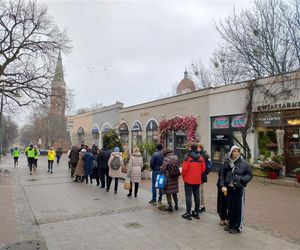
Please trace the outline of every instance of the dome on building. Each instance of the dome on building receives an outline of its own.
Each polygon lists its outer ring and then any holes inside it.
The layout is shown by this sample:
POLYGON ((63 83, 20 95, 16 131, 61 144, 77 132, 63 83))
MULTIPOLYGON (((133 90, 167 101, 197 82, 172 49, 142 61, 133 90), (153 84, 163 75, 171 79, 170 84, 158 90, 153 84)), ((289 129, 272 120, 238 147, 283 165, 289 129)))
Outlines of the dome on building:
POLYGON ((195 91, 196 89, 194 82, 188 78, 188 73, 186 70, 184 73, 184 79, 180 81, 180 82, 177 87, 176 92, 177 95, 191 92, 195 91))

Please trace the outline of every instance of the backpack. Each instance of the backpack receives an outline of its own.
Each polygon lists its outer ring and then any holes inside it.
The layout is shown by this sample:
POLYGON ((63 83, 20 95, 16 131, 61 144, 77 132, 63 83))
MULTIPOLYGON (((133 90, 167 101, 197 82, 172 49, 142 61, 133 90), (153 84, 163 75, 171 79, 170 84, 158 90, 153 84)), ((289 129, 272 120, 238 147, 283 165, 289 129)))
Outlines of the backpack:
POLYGON ((209 174, 212 168, 212 162, 210 160, 206 160, 205 164, 206 162, 206 171, 205 171, 207 175, 209 174))
POLYGON ((168 166, 169 170, 168 168, 169 172, 169 177, 179 177, 181 174, 179 167, 177 164, 173 164, 168 166))
POLYGON ((119 157, 115 156, 114 156, 111 162, 111 168, 114 170, 118 170, 121 166, 121 162, 119 157))

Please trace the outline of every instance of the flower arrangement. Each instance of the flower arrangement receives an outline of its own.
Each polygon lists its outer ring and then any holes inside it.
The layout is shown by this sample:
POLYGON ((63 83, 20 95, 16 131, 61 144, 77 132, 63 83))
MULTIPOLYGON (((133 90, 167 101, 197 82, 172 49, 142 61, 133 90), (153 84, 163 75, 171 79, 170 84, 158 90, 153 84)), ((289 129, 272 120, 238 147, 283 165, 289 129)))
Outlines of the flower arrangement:
POLYGON ((161 121, 159 125, 160 137, 162 143, 165 137, 168 132, 177 131, 181 130, 187 133, 187 141, 190 143, 194 141, 195 139, 195 134, 197 126, 196 118, 192 116, 188 117, 190 116, 182 117, 177 116, 168 120, 165 119, 161 121))
POLYGON ((263 171, 269 171, 280 172, 278 171, 282 170, 283 166, 279 163, 272 161, 267 161, 262 163, 261 162, 260 166, 263 171))

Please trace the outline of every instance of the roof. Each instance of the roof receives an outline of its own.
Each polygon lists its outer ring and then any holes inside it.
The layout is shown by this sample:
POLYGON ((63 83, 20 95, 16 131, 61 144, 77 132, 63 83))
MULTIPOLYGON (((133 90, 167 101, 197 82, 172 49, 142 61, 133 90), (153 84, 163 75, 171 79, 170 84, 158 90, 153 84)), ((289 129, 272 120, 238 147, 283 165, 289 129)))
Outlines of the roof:
POLYGON ((194 82, 188 78, 188 73, 186 70, 184 73, 184 79, 180 81, 180 82, 177 87, 176 92, 178 94, 182 94, 192 92, 196 90, 196 88, 194 82))

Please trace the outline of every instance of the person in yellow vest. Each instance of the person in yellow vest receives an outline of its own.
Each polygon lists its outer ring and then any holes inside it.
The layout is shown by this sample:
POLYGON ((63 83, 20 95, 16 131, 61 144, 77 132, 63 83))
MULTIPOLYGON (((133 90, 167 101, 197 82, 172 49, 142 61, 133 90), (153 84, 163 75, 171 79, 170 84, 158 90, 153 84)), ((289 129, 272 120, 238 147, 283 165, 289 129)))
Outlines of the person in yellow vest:
POLYGON ((30 145, 30 146, 26 152, 26 153, 28 160, 29 168, 30 172, 30 176, 32 173, 32 168, 34 164, 34 159, 36 154, 36 150, 33 147, 33 145, 30 145))
POLYGON ((53 163, 55 159, 56 155, 55 150, 54 152, 53 147, 51 147, 48 152, 48 172, 54 173, 53 172, 53 163))
POLYGON ((27 160, 27 165, 29 166, 28 152, 28 151, 30 147, 31 146, 27 146, 24 151, 25 156, 26 154, 27 160))
POLYGON ((15 147, 12 152, 12 156, 14 160, 14 165, 15 167, 18 166, 18 159, 20 155, 20 151, 19 151, 18 147, 15 147))
POLYGON ((37 164, 40 153, 38 148, 37 145, 34 145, 34 150, 35 148, 36 152, 34 160, 34 170, 38 169, 37 168, 37 164))

